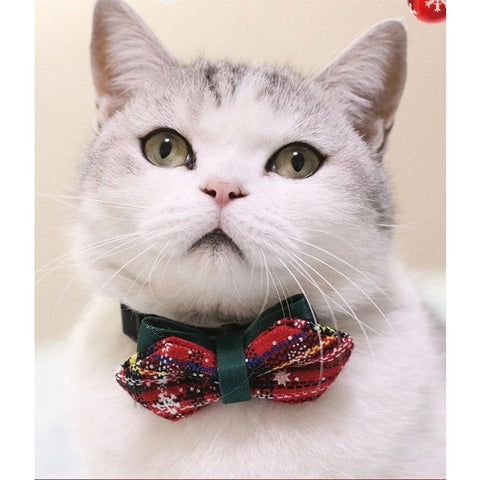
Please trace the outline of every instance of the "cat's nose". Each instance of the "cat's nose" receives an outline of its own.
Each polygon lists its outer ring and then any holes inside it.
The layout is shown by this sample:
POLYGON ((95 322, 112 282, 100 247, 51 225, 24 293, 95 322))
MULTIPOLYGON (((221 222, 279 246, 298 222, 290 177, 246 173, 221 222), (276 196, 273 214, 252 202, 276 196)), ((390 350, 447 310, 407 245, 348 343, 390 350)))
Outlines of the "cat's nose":
POLYGON ((216 203, 221 207, 225 206, 229 202, 234 199, 239 198, 246 196, 246 194, 242 192, 242 188, 239 184, 231 182, 218 180, 213 180, 208 182, 201 190, 206 194, 214 198, 216 203))

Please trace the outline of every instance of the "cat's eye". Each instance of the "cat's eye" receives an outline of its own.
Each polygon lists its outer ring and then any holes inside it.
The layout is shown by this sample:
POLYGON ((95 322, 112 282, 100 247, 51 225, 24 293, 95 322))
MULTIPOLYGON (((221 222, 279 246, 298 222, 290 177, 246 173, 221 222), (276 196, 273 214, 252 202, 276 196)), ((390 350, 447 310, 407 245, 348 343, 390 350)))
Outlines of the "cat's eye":
POLYGON ((295 179, 301 179, 306 178, 314 174, 321 166, 324 162, 326 157, 309 145, 301 143, 293 143, 283 147, 273 155, 267 164, 267 170, 274 172, 284 177, 295 179))
POLYGON ((158 166, 170 168, 182 166, 183 165, 193 169, 193 155, 192 150, 188 142, 178 133, 169 129, 163 129, 154 131, 145 137, 142 141, 142 148, 144 156, 153 164, 158 166))

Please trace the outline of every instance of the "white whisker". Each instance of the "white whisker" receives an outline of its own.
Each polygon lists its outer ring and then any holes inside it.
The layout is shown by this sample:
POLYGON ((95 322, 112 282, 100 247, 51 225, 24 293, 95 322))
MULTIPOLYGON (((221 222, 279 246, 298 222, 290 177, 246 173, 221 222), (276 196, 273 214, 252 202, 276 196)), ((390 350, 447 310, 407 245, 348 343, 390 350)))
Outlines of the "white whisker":
MULTIPOLYGON (((281 259, 280 262, 292 277, 300 289, 303 294, 312 313, 313 318, 316 324, 320 325, 316 317, 315 312, 305 291, 300 283, 295 276, 285 264, 281 259)), ((321 333, 319 329, 317 332, 318 336, 321 355, 323 355, 323 346, 322 342, 321 333)), ((323 375, 323 361, 320 364, 320 379, 323 375)))
POLYGON ((150 244, 150 245, 132 258, 128 261, 111 275, 92 296, 90 300, 85 307, 83 311, 87 310, 91 303, 115 277, 129 265, 139 257, 151 249, 154 245, 150 244))
MULTIPOLYGON (((347 302, 347 308, 351 309, 351 314, 353 317, 357 322, 365 338, 368 347, 370 351, 371 355, 373 355, 373 351, 367 334, 365 328, 366 327, 373 331, 373 332, 378 333, 373 329, 369 326, 360 320, 353 310, 350 307, 347 302)), ((290 263, 293 269, 294 268, 301 274, 302 274, 294 265, 290 263)), ((318 287, 315 282, 311 282, 314 286, 318 287)), ((308 279, 304 274, 303 277, 308 279)), ((333 301, 334 301, 330 296, 329 298, 333 301)))
POLYGON ((375 281, 370 278, 363 272, 345 260, 332 253, 325 249, 316 245, 301 239, 293 237, 289 237, 296 240, 301 243, 305 244, 322 252, 334 258, 347 266, 362 276, 371 283, 377 289, 389 300, 394 303, 393 299, 391 299, 387 292, 384 291, 375 281))
POLYGON ((342 272, 337 269, 326 262, 312 255, 305 253, 307 252, 302 252, 302 254, 315 259, 326 266, 330 268, 348 281, 358 289, 368 300, 376 309, 382 317, 386 322, 398 340, 400 340, 398 337, 396 332, 391 323, 375 301, 370 297, 371 296, 355 282, 342 272))

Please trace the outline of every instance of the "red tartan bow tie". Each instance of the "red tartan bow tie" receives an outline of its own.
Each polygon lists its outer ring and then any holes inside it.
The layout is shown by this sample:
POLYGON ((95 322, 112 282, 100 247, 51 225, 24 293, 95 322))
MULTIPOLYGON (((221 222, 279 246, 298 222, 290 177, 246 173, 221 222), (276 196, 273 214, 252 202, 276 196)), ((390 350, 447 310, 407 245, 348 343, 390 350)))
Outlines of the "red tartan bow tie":
POLYGON ((267 310, 245 330, 215 330, 194 328, 158 316, 144 315, 141 322, 138 340, 138 352, 128 359, 116 374, 117 381, 134 399, 157 415, 170 420, 178 420, 194 413, 200 408, 221 399, 224 404, 249 400, 253 397, 287 403, 299 403, 314 400, 321 396, 335 379, 349 358, 353 347, 353 340, 348 334, 318 324, 303 295, 295 295, 267 310))

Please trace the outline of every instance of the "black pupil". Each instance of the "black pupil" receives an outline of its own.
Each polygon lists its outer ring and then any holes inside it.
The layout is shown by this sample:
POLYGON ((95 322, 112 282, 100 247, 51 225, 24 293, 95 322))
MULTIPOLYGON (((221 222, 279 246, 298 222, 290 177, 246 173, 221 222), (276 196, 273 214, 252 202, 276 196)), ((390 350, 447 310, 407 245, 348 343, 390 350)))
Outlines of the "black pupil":
POLYGON ((162 159, 166 158, 171 152, 172 150, 172 142, 169 138, 165 138, 160 145, 159 152, 162 159))
POLYGON ((293 169, 297 172, 300 172, 303 168, 305 164, 305 159, 302 153, 297 151, 296 151, 292 153, 292 165, 293 169))

